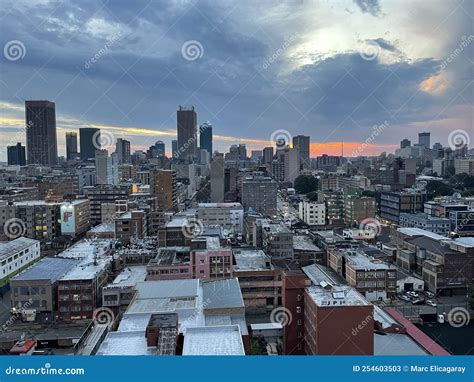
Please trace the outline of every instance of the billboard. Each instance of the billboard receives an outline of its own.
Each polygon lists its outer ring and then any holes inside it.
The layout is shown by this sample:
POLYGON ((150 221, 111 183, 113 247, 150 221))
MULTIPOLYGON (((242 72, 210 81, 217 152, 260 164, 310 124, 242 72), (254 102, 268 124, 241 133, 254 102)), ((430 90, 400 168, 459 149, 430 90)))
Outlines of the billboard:
POLYGON ((75 210, 73 205, 69 203, 68 203, 61 205, 61 230, 62 234, 69 234, 74 235, 76 231, 75 222, 75 210))

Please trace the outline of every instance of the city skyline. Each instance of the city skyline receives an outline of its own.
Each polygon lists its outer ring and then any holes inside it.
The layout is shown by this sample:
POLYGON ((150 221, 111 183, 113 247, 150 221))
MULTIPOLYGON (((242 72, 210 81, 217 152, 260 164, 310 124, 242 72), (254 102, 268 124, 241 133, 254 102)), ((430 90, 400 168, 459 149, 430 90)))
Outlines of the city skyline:
MULTIPOLYGON (((462 2, 436 2, 420 20, 421 3, 407 3, 407 19, 397 16, 395 4, 387 2, 345 2, 335 5, 310 3, 290 6, 284 3, 274 6, 212 6, 208 3, 160 3, 162 15, 155 13, 156 4, 135 3, 129 11, 117 3, 101 7, 86 3, 80 7, 73 2, 57 4, 46 1, 40 3, 12 2, 8 11, 4 11, 4 49, 9 42, 20 41, 20 56, 1 60, 3 79, 0 89, 1 139, 14 145, 13 139, 24 126, 23 102, 27 99, 49 99, 57 104, 58 150, 65 156, 65 133, 83 127, 94 127, 131 141, 133 149, 145 149, 158 140, 163 140, 169 148, 176 135, 175 109, 178 104, 194 104, 198 114, 198 124, 208 121, 213 124, 215 148, 223 153, 231 143, 245 143, 249 149, 260 149, 269 144, 273 131, 284 129, 292 135, 310 135, 312 143, 310 155, 339 154, 342 141, 349 154, 368 139, 373 128, 387 122, 388 128, 367 146, 361 155, 372 155, 396 150, 401 135, 415 142, 418 131, 432 132, 432 141, 447 145, 449 132, 458 129, 469 130, 471 123, 469 60, 472 50, 468 11, 462 2), (46 50, 37 48, 36 36, 27 29, 25 21, 17 22, 27 10, 34 31, 48 41, 46 50), (199 24, 202 30, 189 31, 181 25, 189 20, 199 24), (67 48, 67 41, 75 41, 74 52, 67 48), (417 41, 414 45, 409 36, 417 32, 417 41), (359 28, 365 23, 370 23, 371 28, 359 28), (255 18, 243 17, 251 12, 255 18)), ((4 151, 0 160, 7 160, 4 151)))

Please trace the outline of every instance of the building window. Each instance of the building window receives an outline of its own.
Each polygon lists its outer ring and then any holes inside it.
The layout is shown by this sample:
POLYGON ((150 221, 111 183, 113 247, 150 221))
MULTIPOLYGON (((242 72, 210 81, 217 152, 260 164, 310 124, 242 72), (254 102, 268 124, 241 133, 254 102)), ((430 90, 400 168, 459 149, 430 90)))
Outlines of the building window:
POLYGON ((301 313, 301 306, 297 306, 296 309, 296 313, 301 313))

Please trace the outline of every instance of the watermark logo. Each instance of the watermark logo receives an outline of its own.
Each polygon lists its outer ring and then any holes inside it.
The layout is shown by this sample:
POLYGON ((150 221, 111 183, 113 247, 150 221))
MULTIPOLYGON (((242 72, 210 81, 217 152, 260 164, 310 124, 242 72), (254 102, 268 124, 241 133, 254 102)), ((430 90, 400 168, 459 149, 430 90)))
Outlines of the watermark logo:
POLYGON ((380 55, 381 49, 380 45, 377 42, 373 41, 367 41, 364 47, 359 53, 362 59, 367 60, 365 61, 370 61, 374 60, 380 55))
POLYGON ((448 137, 448 143, 450 147, 453 150, 457 150, 465 148, 463 147, 468 147, 470 143, 470 135, 464 130, 460 129, 456 129, 451 132, 448 137))
POLYGON ((298 36, 298 34, 294 34, 289 37, 284 39, 284 41, 280 47, 274 51, 272 55, 271 55, 266 59, 262 65, 262 68, 266 70, 267 69, 281 56, 284 52, 295 40, 298 36))
POLYGON ((381 223, 378 220, 374 218, 367 218, 363 220, 362 220, 359 226, 359 229, 365 232, 369 238, 374 238, 380 234, 382 229, 381 223))
POLYGON ((292 140, 292 138, 291 133, 286 130, 281 129, 274 131, 271 135, 270 140, 277 150, 282 149, 289 145, 292 140))
POLYGON ((278 323, 282 325, 282 326, 286 326, 291 324, 293 319, 291 311, 289 309, 282 307, 278 307, 274 309, 273 309, 270 315, 270 321, 273 323, 278 323))
POLYGON ((448 316, 449 324, 453 327, 457 328, 461 327, 466 326, 469 324, 470 320, 470 316, 469 312, 466 308, 460 307, 455 307, 449 311, 448 316))
POLYGON ((104 307, 100 307, 100 308, 95 309, 93 313, 93 320, 95 324, 109 325, 113 323, 115 319, 115 316, 112 310, 108 308, 104 307))
POLYGON ((204 51, 204 49, 202 45, 199 41, 195 40, 188 40, 182 45, 181 52, 183 58, 189 61, 194 61, 199 59, 203 57, 204 51))
POLYGON ((24 58, 26 54, 26 48, 24 44, 20 41, 18 40, 11 40, 4 45, 4 55, 7 60, 12 61, 16 61, 24 58))
POLYGON ((382 124, 378 125, 374 125, 373 124, 371 133, 367 139, 352 152, 352 157, 357 157, 361 155, 369 145, 371 145, 379 135, 381 135, 386 128, 390 126, 389 125, 388 121, 384 121, 382 124))
POLYGON ((100 58, 107 54, 110 48, 119 40, 121 36, 121 32, 118 32, 118 33, 106 42, 90 59, 85 62, 84 67, 86 70, 91 68, 100 58))
POLYGON ((93 146, 98 150, 104 150, 102 149, 108 150, 112 148, 114 144, 115 140, 115 138, 113 134, 109 132, 104 132, 99 130, 94 133, 92 140, 93 144, 93 146))
POLYGON ((441 63, 441 70, 442 70, 446 69, 448 65, 454 61, 464 50, 466 48, 474 41, 474 35, 470 35, 468 36, 462 36, 461 42, 457 48, 453 50, 449 56, 444 60, 441 63))
POLYGON ((193 218, 189 219, 188 218, 182 227, 182 232, 185 237, 190 239, 200 235, 203 231, 204 227, 203 228, 203 224, 199 219, 193 218))
POLYGON ((4 225, 4 232, 7 237, 11 239, 15 239, 19 237, 24 235, 26 232, 26 226, 24 221, 20 219, 16 218, 11 218, 6 221, 4 225))

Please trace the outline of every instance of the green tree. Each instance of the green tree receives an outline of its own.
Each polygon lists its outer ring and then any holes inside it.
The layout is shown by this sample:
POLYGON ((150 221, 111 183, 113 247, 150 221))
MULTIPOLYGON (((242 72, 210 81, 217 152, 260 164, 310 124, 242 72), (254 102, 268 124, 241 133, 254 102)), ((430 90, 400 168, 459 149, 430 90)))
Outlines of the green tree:
POLYGON ((314 191, 307 193, 306 196, 308 200, 317 202, 318 200, 318 193, 317 191, 314 191))
POLYGON ((294 187, 296 191, 302 194, 308 194, 309 192, 316 191, 318 188, 318 179, 311 175, 301 175, 296 178, 294 183, 294 187))
POLYGON ((442 196, 451 195, 454 191, 453 187, 446 183, 441 181, 432 181, 427 184, 426 189, 429 198, 432 198, 438 196, 442 196))

